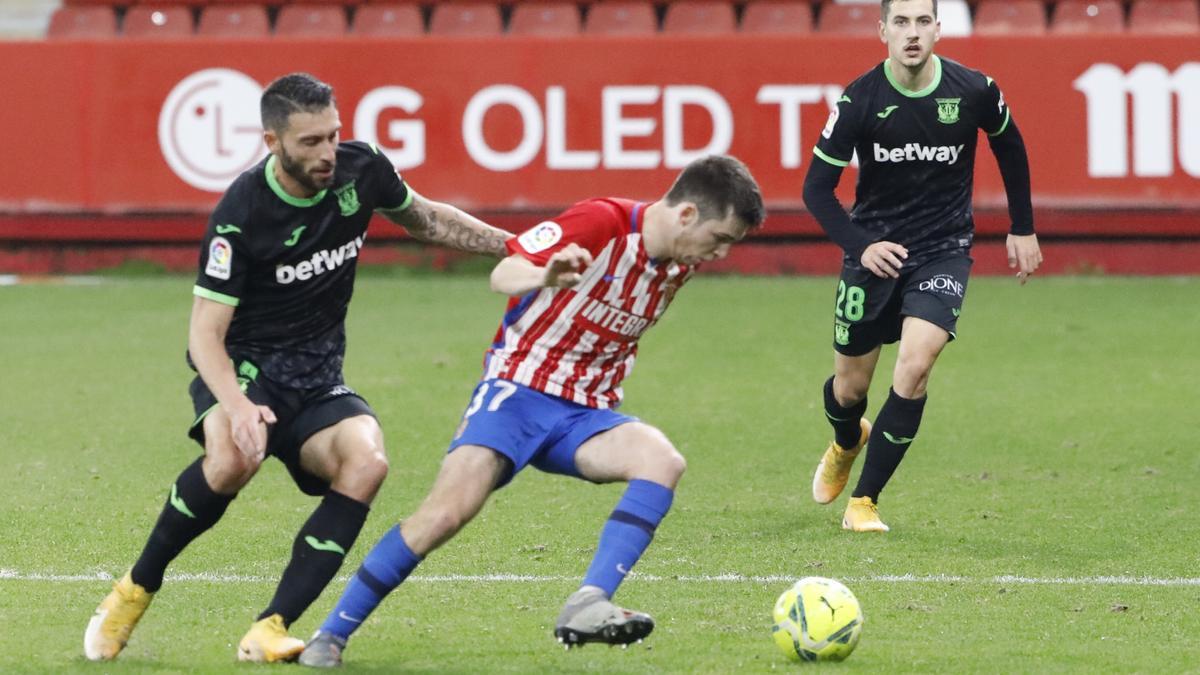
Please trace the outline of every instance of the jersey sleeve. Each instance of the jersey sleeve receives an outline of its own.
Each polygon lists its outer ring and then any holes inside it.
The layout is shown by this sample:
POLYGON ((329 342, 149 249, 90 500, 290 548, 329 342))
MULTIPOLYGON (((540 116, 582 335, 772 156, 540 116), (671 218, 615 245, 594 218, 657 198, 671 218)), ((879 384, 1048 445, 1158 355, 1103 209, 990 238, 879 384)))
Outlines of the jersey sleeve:
POLYGON ((232 203, 237 201, 229 191, 213 212, 205 232, 200 253, 198 275, 193 291, 194 295, 231 306, 238 306, 245 287, 252 262, 251 252, 246 235, 243 209, 233 207, 232 203))
POLYGON ((545 221, 506 241, 506 248, 510 254, 519 255, 538 265, 544 265, 554 253, 573 243, 587 250, 595 256, 599 254, 609 242, 623 232, 624 220, 613 205, 598 200, 590 200, 576 204, 551 220, 545 221))
POLYGON ((372 154, 370 161, 369 168, 374 184, 379 186, 376 193, 376 208, 391 209, 402 209, 407 207, 413 199, 413 194, 401 177, 389 159, 373 143, 367 146, 372 154))
POLYGON ((979 99, 981 108, 979 112, 980 128, 990 136, 997 136, 1004 132, 1010 122, 1010 112, 1000 89, 992 78, 986 77, 986 87, 980 95, 979 99))
POLYGON ((842 167, 848 166, 853 156, 855 146, 858 136, 860 109, 864 107, 865 101, 855 101, 857 91, 851 92, 852 88, 848 88, 840 98, 831 113, 813 151, 817 157, 835 166, 842 167))

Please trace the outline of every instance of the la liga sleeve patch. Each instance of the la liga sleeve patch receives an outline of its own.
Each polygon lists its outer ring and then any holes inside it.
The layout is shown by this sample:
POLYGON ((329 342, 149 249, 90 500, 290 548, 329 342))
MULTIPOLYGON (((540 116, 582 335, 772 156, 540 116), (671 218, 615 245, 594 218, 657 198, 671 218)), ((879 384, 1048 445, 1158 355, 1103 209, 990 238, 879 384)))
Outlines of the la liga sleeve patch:
POLYGON ((552 221, 544 221, 523 233, 518 238, 518 242, 527 253, 534 254, 544 251, 552 247, 562 239, 563 233, 562 228, 556 223, 552 221))
POLYGON ((233 253, 233 249, 228 240, 223 237, 217 236, 210 241, 208 253, 208 260, 205 271, 208 276, 218 279, 229 280, 231 274, 233 253))
POLYGON ((826 139, 831 139, 835 127, 838 121, 840 115, 840 111, 838 107, 834 107, 831 111, 826 124, 822 131, 822 136, 826 139))

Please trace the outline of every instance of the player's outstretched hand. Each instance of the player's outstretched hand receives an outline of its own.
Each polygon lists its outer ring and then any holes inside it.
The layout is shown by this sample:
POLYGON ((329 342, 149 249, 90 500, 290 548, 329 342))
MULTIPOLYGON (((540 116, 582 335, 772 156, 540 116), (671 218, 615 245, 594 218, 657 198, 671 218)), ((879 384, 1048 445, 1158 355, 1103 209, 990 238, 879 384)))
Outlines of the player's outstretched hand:
POLYGON ((255 404, 248 399, 246 399, 229 411, 231 434, 236 445, 243 455, 256 461, 262 462, 267 445, 268 425, 274 424, 277 420, 272 410, 267 406, 255 404))
POLYGON ((543 285, 547 287, 570 288, 579 283, 584 269, 593 262, 591 252, 571 242, 561 250, 552 255, 545 266, 545 279, 543 285))
POLYGON ((898 278, 904 261, 908 256, 907 248, 899 244, 887 241, 880 241, 872 244, 864 250, 860 260, 861 264, 874 274, 882 278, 898 278))
POLYGON ((1026 282, 1028 277, 1034 273, 1043 261, 1043 257, 1035 234, 1027 235, 1017 235, 1009 234, 1006 240, 1007 257, 1009 267, 1018 270, 1016 275, 1022 285, 1026 282))

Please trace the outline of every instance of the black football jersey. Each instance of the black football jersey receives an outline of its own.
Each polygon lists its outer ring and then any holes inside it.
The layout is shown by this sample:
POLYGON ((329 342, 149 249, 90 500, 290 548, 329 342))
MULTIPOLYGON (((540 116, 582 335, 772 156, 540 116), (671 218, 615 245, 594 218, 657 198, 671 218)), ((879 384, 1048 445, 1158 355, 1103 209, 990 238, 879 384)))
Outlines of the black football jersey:
MULTIPOLYGON (((847 86, 813 151, 819 158, 837 166, 847 166, 856 152, 860 166, 855 203, 850 212, 851 222, 865 229, 874 239, 899 243, 909 250, 906 268, 947 251, 969 249, 973 239, 972 196, 974 165, 979 129, 992 136, 1004 132, 1011 115, 998 87, 991 78, 955 62, 934 55, 935 77, 923 91, 909 91, 894 80, 887 60, 847 86)), ((847 259, 848 264, 858 266, 860 261, 847 259)))
POLYGON ((271 155, 241 175, 230 186, 212 214, 203 240, 194 295, 236 307, 226 338, 226 350, 236 358, 248 359, 270 380, 290 388, 307 389, 344 383, 342 373, 345 348, 344 321, 353 290, 356 265, 374 209, 406 207, 413 196, 388 159, 372 145, 351 141, 338 144, 333 185, 308 199, 291 196, 278 184, 274 174, 275 155, 271 155))

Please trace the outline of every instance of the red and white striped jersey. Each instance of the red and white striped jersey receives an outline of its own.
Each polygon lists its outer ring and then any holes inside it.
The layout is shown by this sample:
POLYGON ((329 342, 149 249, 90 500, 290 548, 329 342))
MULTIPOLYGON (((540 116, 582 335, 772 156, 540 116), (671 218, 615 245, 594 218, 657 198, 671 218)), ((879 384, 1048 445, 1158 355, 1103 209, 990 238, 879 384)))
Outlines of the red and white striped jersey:
POLYGON ((543 266, 552 254, 572 242, 590 251, 595 261, 583 272, 580 283, 572 289, 541 288, 511 301, 486 359, 484 379, 502 378, 593 408, 617 407, 622 397, 621 382, 634 365, 639 337, 660 318, 679 288, 691 276, 694 266, 655 262, 645 252, 641 228, 645 204, 612 198, 581 201, 551 221, 545 221, 507 242, 508 251, 543 266))

